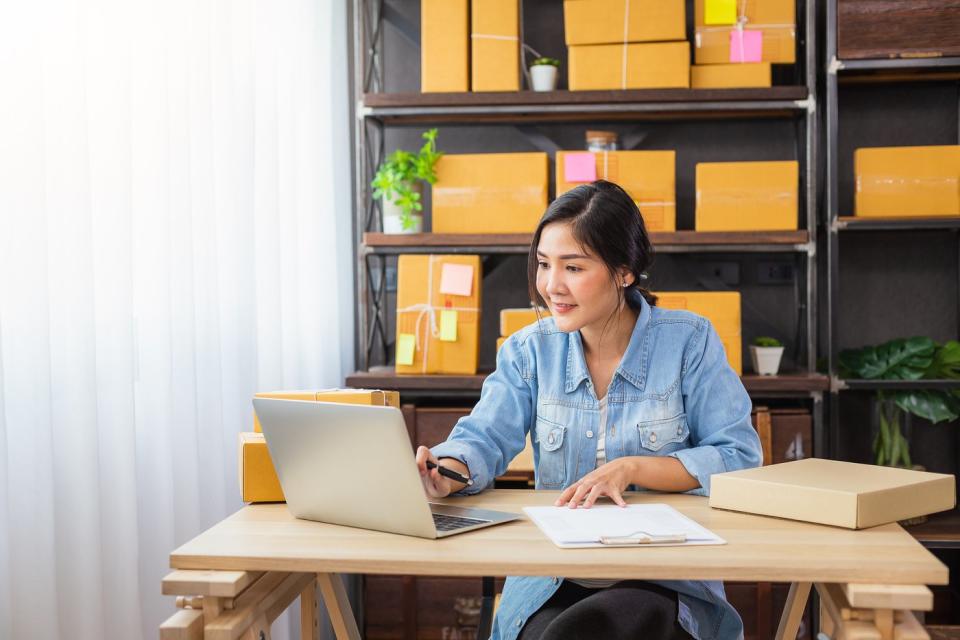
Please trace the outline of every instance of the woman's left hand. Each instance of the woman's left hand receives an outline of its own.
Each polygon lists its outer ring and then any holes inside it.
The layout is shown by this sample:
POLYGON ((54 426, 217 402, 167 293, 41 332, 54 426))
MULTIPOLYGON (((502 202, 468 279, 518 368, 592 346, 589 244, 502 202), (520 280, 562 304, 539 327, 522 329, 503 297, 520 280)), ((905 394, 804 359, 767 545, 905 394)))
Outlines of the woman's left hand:
POLYGON ((621 495, 629 485, 635 483, 637 459, 630 457, 622 457, 607 463, 598 468, 563 490, 554 506, 562 506, 566 505, 572 508, 576 508, 582 503, 583 508, 590 508, 602 495, 611 498, 618 506, 627 507, 621 495))

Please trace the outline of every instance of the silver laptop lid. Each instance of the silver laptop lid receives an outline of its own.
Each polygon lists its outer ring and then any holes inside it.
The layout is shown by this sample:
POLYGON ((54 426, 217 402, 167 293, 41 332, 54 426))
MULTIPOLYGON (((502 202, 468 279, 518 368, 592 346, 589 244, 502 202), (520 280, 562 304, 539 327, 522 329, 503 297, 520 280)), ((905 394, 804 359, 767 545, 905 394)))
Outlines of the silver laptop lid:
POLYGON ((414 460, 409 438, 401 412, 396 408, 388 407, 262 398, 254 398, 253 402, 290 511, 295 517, 435 539, 437 532, 414 460))

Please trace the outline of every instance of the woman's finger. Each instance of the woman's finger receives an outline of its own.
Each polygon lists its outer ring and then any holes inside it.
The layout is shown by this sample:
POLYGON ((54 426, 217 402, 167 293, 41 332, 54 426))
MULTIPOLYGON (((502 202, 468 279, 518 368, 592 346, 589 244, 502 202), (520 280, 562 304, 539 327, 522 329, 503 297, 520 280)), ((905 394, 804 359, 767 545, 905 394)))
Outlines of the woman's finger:
POLYGON ((578 480, 563 490, 558 498, 555 502, 555 506, 561 506, 565 504, 569 501, 576 489, 582 482, 582 480, 578 480))
POLYGON ((608 494, 617 505, 621 507, 626 507, 627 505, 625 501, 622 497, 621 493, 617 487, 612 487, 608 494))
POLYGON ((588 486, 586 482, 582 482, 577 488, 569 504, 569 508, 576 508, 582 501, 584 497, 592 488, 592 486, 588 486))
POLYGON ((590 508, 600 496, 608 494, 604 484, 596 484, 591 490, 584 500, 583 508, 590 508))

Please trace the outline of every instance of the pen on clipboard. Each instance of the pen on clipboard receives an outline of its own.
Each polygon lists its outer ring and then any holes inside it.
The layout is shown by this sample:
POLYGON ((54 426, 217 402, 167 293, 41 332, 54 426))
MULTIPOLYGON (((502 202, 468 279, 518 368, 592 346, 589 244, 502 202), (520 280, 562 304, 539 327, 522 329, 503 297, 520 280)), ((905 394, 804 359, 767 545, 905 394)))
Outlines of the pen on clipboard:
POLYGON ((428 469, 437 468, 439 474, 446 477, 461 483, 471 486, 473 483, 472 479, 463 476, 455 471, 444 466, 439 466, 431 461, 427 461, 426 465, 428 469))
POLYGON ((608 545, 622 545, 661 544, 681 544, 686 542, 687 538, 686 534, 681 533, 673 535, 646 535, 638 536, 634 535, 622 536, 601 536, 600 539, 601 544, 608 545))

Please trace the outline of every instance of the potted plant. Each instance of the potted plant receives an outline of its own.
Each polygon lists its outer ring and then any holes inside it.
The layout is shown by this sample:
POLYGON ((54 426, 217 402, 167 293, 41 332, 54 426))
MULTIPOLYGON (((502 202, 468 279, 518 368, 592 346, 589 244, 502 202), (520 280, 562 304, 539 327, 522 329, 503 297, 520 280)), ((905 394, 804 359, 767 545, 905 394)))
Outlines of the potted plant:
POLYGON ((751 358, 755 372, 760 375, 776 375, 778 371, 784 348, 780 341, 771 337, 757 337, 750 346, 751 358))
POLYGON ((382 228, 385 233, 418 233, 422 231, 422 184, 426 182, 432 185, 436 182, 435 164, 443 154, 436 150, 437 129, 430 129, 422 135, 425 144, 415 153, 397 149, 381 164, 371 183, 374 190, 372 197, 381 199, 382 213, 382 228))
MULTIPOLYGON (((906 339, 894 339, 880 345, 842 351, 839 355, 839 374, 844 378, 886 380, 960 379, 960 342, 954 340, 941 345, 927 337, 913 337, 906 339)), ((876 464, 908 468, 913 467, 909 451, 909 442, 903 431, 903 416, 913 415, 935 423, 956 420, 960 415, 960 389, 913 389, 900 391, 877 390, 874 400, 874 410, 879 425, 872 441, 876 464)))
POLYGON ((558 74, 558 68, 561 62, 557 59, 548 57, 538 57, 532 61, 530 66, 531 82, 533 91, 551 91, 556 90, 558 74))

